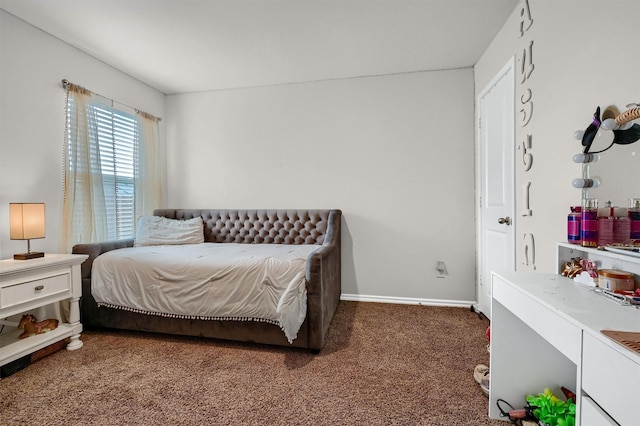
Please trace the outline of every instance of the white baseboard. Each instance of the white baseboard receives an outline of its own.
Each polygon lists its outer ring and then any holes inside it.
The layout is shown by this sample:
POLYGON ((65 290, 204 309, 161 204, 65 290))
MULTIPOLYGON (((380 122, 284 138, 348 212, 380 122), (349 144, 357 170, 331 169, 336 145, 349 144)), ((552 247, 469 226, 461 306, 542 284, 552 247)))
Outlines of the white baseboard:
POLYGON ((476 304, 476 301, 452 300, 430 299, 406 298, 399 297, 379 296, 348 294, 341 294, 341 300, 350 301, 369 302, 418 305, 433 306, 460 307, 468 308, 476 304))

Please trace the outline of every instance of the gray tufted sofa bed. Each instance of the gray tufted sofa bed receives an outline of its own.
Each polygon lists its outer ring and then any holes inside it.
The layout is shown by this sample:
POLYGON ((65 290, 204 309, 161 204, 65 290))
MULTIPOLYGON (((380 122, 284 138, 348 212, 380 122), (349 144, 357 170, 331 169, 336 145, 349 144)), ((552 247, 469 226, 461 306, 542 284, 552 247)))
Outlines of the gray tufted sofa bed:
POLYGON ((173 318, 150 315, 102 306, 98 307, 91 293, 91 271, 93 260, 102 253, 116 249, 133 246, 134 239, 99 243, 79 244, 73 247, 73 253, 90 255, 82 265, 82 278, 81 321, 86 328, 102 327, 224 339, 229 340, 305 348, 317 354, 324 345, 330 323, 339 302, 341 293, 341 210, 254 210, 160 209, 154 211, 154 215, 183 220, 201 216, 204 222, 204 238, 207 243, 288 244, 320 244, 319 248, 309 255, 306 265, 307 315, 295 340, 290 344, 279 327, 273 324, 255 321, 207 320, 173 318))

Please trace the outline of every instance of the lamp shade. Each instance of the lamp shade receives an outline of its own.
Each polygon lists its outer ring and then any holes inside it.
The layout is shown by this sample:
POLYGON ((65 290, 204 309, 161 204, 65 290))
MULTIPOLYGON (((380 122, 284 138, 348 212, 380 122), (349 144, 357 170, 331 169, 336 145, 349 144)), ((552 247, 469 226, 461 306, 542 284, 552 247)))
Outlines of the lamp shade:
POLYGON ((10 211, 9 210, 10 221, 10 240, 25 240, 43 238, 45 237, 45 203, 9 203, 10 211))

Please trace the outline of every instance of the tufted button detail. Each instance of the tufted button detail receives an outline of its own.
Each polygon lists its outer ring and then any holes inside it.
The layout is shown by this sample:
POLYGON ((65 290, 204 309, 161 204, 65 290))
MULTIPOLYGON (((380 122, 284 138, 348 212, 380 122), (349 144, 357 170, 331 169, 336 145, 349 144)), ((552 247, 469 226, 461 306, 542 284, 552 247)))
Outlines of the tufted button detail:
POLYGON ((173 217, 184 220, 199 216, 203 217, 205 241, 212 242, 228 243, 232 242, 241 243, 311 244, 322 244, 327 226, 329 210, 195 210, 180 209, 176 210, 165 210, 173 217))

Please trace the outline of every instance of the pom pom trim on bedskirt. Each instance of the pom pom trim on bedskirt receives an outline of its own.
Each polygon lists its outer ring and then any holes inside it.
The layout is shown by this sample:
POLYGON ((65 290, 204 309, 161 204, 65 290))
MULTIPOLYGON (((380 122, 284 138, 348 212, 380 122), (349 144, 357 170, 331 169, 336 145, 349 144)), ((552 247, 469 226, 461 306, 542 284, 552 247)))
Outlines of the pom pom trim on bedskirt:
POLYGON ((148 311, 140 309, 106 303, 97 303, 98 307, 103 307, 123 310, 141 314, 160 316, 170 318, 213 321, 227 320, 236 321, 252 321, 269 323, 283 328, 279 321, 263 318, 245 317, 223 316, 206 316, 188 315, 159 312, 148 311))

